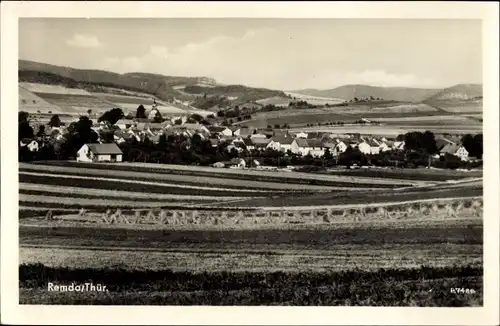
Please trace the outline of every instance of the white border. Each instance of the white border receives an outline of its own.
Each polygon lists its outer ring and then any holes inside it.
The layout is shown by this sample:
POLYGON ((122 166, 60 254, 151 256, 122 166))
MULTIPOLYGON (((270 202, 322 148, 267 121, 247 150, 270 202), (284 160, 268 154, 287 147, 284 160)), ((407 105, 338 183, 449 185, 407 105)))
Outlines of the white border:
POLYGON ((1 313, 2 323, 21 324, 173 324, 264 325, 278 324, 297 325, 316 324, 422 325, 426 324, 439 325, 499 325, 499 251, 499 163, 498 46, 498 3, 450 2, 344 2, 340 3, 270 2, 209 2, 45 2, 2 2, 1 7, 1 109, 1 218, 1 313), (484 273, 484 308, 427 308, 289 307, 176 307, 116 306, 103 307, 95 306, 18 306, 18 231, 17 210, 18 206, 17 175, 16 117, 17 113, 17 85, 18 17, 188 17, 333 18, 456 18, 483 19, 483 47, 485 170, 484 273))

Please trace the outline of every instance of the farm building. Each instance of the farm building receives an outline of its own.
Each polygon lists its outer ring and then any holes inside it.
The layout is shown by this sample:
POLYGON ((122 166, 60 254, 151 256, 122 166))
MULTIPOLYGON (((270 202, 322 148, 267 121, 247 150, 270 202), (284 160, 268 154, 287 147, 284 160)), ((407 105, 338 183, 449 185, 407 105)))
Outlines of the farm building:
POLYGON ((309 146, 310 147, 309 154, 313 156, 318 157, 324 156, 325 150, 325 148, 321 140, 319 139, 309 139, 308 138, 307 143, 309 146))
POLYGON ((363 153, 366 154, 378 154, 380 151, 380 145, 375 142, 371 140, 367 140, 369 141, 364 141, 358 145, 359 150, 363 153))
POLYGON ((270 139, 272 140, 268 143, 267 148, 270 148, 278 151, 282 151, 287 152, 285 151, 291 150, 292 146, 293 138, 289 137, 280 136, 276 136, 270 139))
POLYGON ((248 137, 254 134, 255 130, 254 128, 245 127, 241 127, 241 128, 236 129, 233 133, 235 136, 248 137))
POLYGON ((450 154, 458 157, 463 161, 467 161, 468 159, 469 154, 467 150, 462 145, 454 144, 448 144, 443 147, 440 151, 440 155, 450 154))
POLYGON ((114 124, 118 127, 123 130, 123 129, 127 129, 136 124, 135 123, 133 120, 129 119, 120 119, 114 124))
POLYGON ((292 146, 291 151, 295 154, 303 155, 304 156, 308 154, 310 149, 306 139, 302 138, 296 138, 292 143, 291 148, 292 146))
POLYGON ((108 144, 85 144, 78 150, 77 155, 77 162, 121 162, 123 153, 120 148, 114 143, 108 144))

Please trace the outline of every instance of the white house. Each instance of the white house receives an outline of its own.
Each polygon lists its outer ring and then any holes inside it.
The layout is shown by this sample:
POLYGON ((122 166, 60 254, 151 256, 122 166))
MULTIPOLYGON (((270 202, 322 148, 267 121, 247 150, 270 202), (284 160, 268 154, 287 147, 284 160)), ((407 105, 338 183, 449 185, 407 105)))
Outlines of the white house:
POLYGON ((306 138, 308 137, 308 133, 302 132, 300 132, 296 134, 295 137, 298 138, 306 138))
POLYGON ((243 140, 243 141, 247 149, 248 150, 250 151, 255 149, 255 146, 252 140, 253 139, 246 138, 244 139, 243 140))
POLYGON ((78 150, 77 155, 77 162, 121 162, 123 153, 119 147, 114 143, 104 144, 85 144, 78 150))
POLYGON ((303 138, 297 138, 292 142, 291 147, 291 149, 292 153, 304 156, 309 154, 309 150, 310 152, 311 148, 309 145, 307 140, 303 138))
POLYGON ((257 134, 253 134, 249 137, 253 139, 255 138, 266 139, 267 139, 267 136, 265 134, 259 133, 255 133, 257 134))
POLYGON ((114 124, 118 127, 123 130, 129 128, 135 124, 133 120, 127 119, 120 119, 114 124))
POLYGON ((334 151, 338 153, 342 153, 346 151, 348 146, 342 140, 338 139, 336 139, 336 144, 334 150, 334 151))
POLYGON ((392 149, 397 150, 404 150, 405 146, 405 141, 395 141, 392 147, 392 149))
POLYGON ((368 155, 369 154, 374 155, 372 154, 377 154, 380 152, 380 148, 379 145, 374 142, 370 140, 368 141, 364 141, 358 145, 358 147, 360 151, 361 152, 368 155))
POLYGON ((207 128, 211 134, 217 134, 220 136, 225 137, 229 137, 233 136, 233 134, 232 130, 226 127, 218 126, 210 126, 207 128))
POLYGON ((279 136, 274 136, 276 137, 272 137, 270 142, 268 143, 267 148, 270 148, 279 151, 287 152, 287 151, 292 149, 293 138, 289 137, 279 136))
POLYGON ((464 146, 455 144, 448 144, 441 149, 440 153, 441 155, 445 155, 447 153, 458 157, 463 161, 467 161, 468 159, 469 154, 467 150, 466 150, 464 146))
POLYGON ((321 140, 317 139, 309 139, 308 138, 307 143, 309 146, 310 147, 309 154, 316 157, 320 157, 324 156, 325 150, 325 148, 321 140))

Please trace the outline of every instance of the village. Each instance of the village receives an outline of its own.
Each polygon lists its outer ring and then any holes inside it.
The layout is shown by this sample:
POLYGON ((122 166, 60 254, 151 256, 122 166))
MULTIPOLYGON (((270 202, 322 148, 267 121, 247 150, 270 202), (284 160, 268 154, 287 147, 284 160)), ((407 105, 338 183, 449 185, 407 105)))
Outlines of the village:
MULTIPOLYGON (((268 151, 281 153, 285 156, 308 157, 316 159, 327 158, 338 158, 349 149, 358 151, 368 157, 390 152, 402 152, 407 148, 403 134, 396 137, 378 137, 356 133, 344 134, 317 132, 291 131, 287 129, 275 128, 260 129, 243 126, 228 126, 221 124, 217 118, 213 117, 204 118, 195 114, 158 118, 161 114, 153 104, 146 117, 134 118, 132 113, 120 118, 113 125, 108 121, 83 115, 73 121, 74 124, 80 119, 88 119, 91 123, 91 129, 97 136, 95 143, 84 144, 77 151, 76 160, 80 162, 108 161, 119 162, 123 160, 122 146, 128 142, 158 144, 161 137, 177 136, 191 141, 195 137, 199 140, 209 142, 211 146, 233 154, 231 159, 211 164, 217 167, 236 167, 243 168, 252 165, 265 169, 265 165, 258 161, 259 153, 268 151), (253 158, 250 162, 241 158, 248 157, 250 152, 253 158)), ((52 121, 32 126, 37 130, 32 138, 21 138, 20 147, 36 153, 48 144, 55 145, 65 142, 71 125, 52 121)), ((469 152, 461 143, 458 136, 437 136, 435 142, 437 151, 431 157, 434 161, 446 155, 455 157, 463 162, 474 161, 477 157, 470 157, 469 152)))

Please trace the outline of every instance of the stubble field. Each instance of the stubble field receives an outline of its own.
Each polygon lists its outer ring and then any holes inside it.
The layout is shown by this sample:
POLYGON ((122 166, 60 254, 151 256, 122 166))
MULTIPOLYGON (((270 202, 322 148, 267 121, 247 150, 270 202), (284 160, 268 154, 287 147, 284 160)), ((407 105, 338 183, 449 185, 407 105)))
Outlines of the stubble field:
POLYGON ((482 185, 449 183, 443 180, 459 181, 474 175, 457 172, 431 172, 419 179, 415 174, 381 175, 319 175, 299 173, 267 173, 260 171, 240 171, 194 167, 122 164, 110 166, 106 164, 79 165, 74 163, 20 164, 20 214, 20 258, 20 304, 107 304, 240 305, 382 305, 405 306, 477 306, 482 304, 482 217, 467 209, 457 216, 431 215, 424 218, 415 212, 402 219, 388 220, 372 217, 371 212, 361 220, 349 218, 325 223, 232 225, 186 224, 108 224, 88 221, 74 213, 84 207, 100 221, 99 213, 110 207, 121 207, 124 212, 136 209, 198 207, 264 207, 313 205, 348 206, 423 198, 476 197, 482 195, 482 185), (110 292, 68 293, 47 292, 48 281, 61 283, 88 282, 106 284, 110 292), (449 293, 452 286, 473 289, 474 294, 460 295, 449 293), (42 216, 50 209, 55 213, 55 221, 44 220, 42 216))

